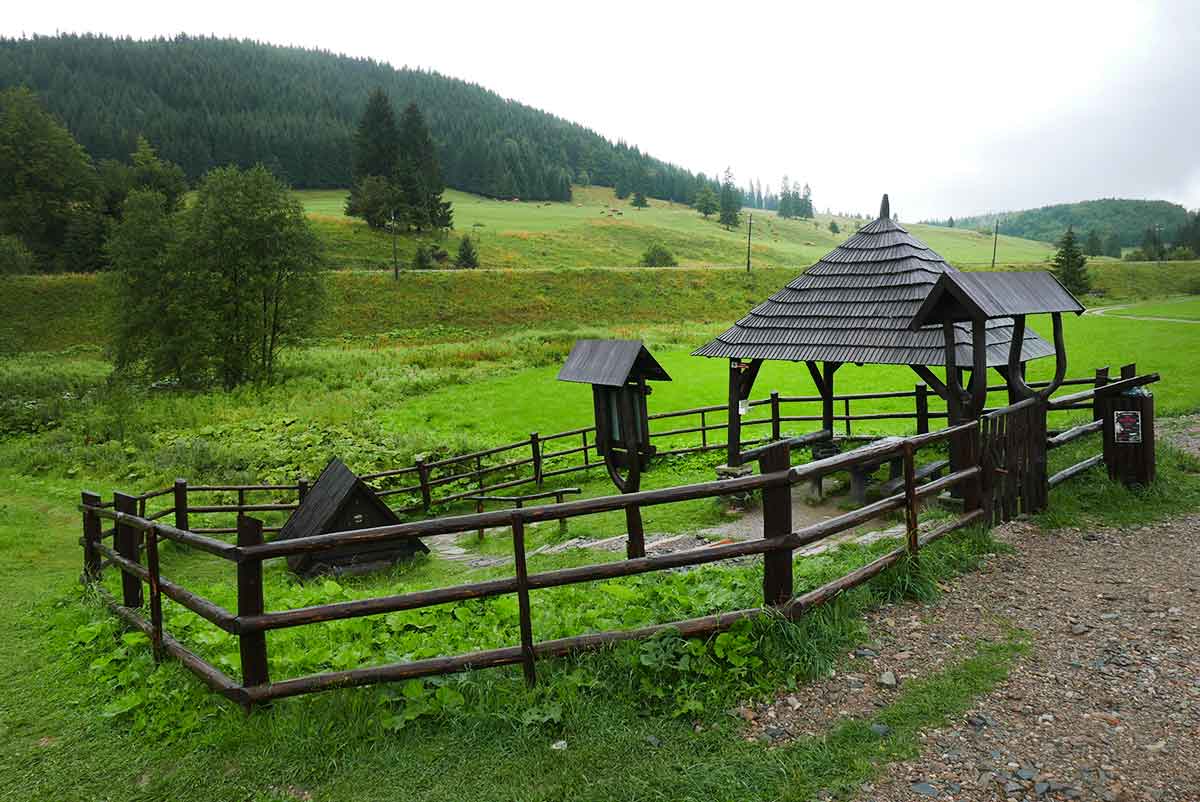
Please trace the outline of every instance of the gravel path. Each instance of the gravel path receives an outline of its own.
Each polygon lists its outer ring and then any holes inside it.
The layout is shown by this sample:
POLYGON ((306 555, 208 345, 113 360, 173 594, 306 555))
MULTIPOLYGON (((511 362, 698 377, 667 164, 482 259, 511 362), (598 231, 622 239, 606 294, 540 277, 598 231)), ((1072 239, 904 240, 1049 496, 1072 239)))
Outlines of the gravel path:
POLYGON ((986 696, 960 721, 922 734, 923 748, 919 759, 890 765, 880 783, 862 789, 862 802, 902 800, 1141 800, 1200 801, 1200 559, 1196 548, 1200 515, 1127 531, 1114 529, 1044 531, 1022 521, 996 529, 997 538, 1013 545, 1017 553, 989 558, 982 571, 953 580, 938 604, 899 606, 878 611, 869 622, 874 640, 860 648, 846 670, 766 706, 741 712, 752 722, 748 736, 768 743, 825 731, 840 718, 868 716, 899 691, 881 682, 890 671, 899 686, 962 658, 976 639, 1000 637, 1004 624, 1019 626, 1032 635, 1031 653, 1019 659, 1008 679, 986 696))

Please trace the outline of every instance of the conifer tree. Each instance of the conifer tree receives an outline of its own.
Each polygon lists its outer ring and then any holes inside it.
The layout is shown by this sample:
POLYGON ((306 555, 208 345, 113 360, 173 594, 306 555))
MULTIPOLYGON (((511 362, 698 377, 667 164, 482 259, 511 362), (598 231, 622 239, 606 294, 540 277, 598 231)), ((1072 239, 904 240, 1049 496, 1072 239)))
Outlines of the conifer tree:
POLYGON ((477 268, 479 265, 477 250, 469 237, 470 236, 464 235, 461 240, 455 262, 456 266, 460 268, 477 268))
POLYGON ((1083 251, 1087 256, 1099 256, 1103 255, 1103 245, 1099 234, 1094 228, 1088 232, 1083 251))
POLYGON ((398 170, 400 187, 405 199, 409 224, 419 231, 425 228, 443 229, 452 227, 452 215, 451 204, 441 199, 445 189, 433 142, 422 113, 415 103, 410 103, 401 115, 399 134, 399 150, 400 158, 398 170))
POLYGON ((1115 258, 1120 258, 1122 254, 1122 249, 1119 235, 1114 231, 1110 231, 1104 240, 1103 255, 1115 258))
POLYGON ((649 205, 644 194, 641 190, 639 190, 634 192, 632 202, 632 206, 636 208, 647 208, 649 205))
POLYGON ((1058 249, 1053 261, 1053 272, 1063 286, 1071 292, 1078 295, 1090 292, 1090 280, 1086 266, 1087 259, 1078 246, 1076 238, 1072 228, 1068 227, 1058 244, 1058 249))
POLYGON ((694 202, 694 207, 706 218, 718 211, 719 207, 718 199, 716 194, 708 184, 703 184, 697 192, 694 202))
POLYGON ((728 167, 725 172, 720 199, 720 212, 719 223, 729 229, 735 228, 740 225, 741 192, 734 186, 732 171, 728 167))
POLYGON ((376 88, 369 95, 366 107, 355 134, 352 164, 352 177, 355 184, 370 175, 389 177, 395 173, 399 163, 399 133, 390 100, 382 88, 376 88))
POLYGON ((831 220, 829 224, 829 229, 832 234, 836 235, 840 233, 840 229, 836 221, 831 220))

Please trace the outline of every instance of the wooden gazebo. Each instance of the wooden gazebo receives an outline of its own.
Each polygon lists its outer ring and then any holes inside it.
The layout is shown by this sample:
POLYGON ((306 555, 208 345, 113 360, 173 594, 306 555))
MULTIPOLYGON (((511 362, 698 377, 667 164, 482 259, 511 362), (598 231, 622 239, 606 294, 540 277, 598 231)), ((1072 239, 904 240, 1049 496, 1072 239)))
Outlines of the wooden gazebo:
MULTIPOLYGON (((910 331, 910 323, 941 275, 958 272, 939 255, 891 218, 887 194, 883 196, 879 217, 852 236, 705 346, 695 351, 693 355, 729 359, 729 412, 728 465, 739 465, 740 435, 739 402, 748 398, 763 360, 804 362, 822 399, 822 428, 834 431, 834 375, 845 363, 907 365, 940 396, 950 400, 952 393, 930 367, 947 365, 942 325, 934 324, 910 331)), ((986 356, 976 362, 970 323, 954 323, 957 365, 986 365, 1007 378, 1014 324, 1012 318, 989 319, 984 326, 986 356)), ((1023 372, 1026 361, 1052 355, 1055 349, 1035 332, 1023 330, 1018 361, 1023 372)), ((960 375, 954 385, 963 386, 960 375)))

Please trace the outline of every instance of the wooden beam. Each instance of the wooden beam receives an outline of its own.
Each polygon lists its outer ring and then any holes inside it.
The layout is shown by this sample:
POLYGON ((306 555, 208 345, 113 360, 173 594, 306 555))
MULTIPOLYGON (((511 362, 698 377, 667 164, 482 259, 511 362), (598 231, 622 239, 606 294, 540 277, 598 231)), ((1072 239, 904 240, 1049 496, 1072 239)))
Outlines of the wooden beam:
POLYGON ((825 384, 819 368, 815 361, 806 361, 806 365, 819 395, 826 396, 825 384))
POLYGON ((944 400, 949 400, 948 390, 944 382, 940 379, 926 365, 910 365, 911 369, 944 400))

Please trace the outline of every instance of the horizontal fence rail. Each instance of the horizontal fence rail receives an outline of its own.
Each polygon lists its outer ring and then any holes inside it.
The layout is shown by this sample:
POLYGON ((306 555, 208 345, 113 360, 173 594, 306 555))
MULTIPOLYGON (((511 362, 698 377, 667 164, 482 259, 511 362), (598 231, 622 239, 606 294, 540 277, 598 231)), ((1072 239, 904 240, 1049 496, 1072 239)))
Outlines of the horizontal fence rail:
MULTIPOLYGON (((91 492, 82 493, 84 579, 122 620, 148 634, 156 658, 172 656, 221 694, 244 706, 315 691, 508 665, 521 665, 528 682, 536 680, 536 661, 674 629, 686 636, 716 633, 739 621, 769 613, 796 617, 906 559, 918 564, 920 548, 957 529, 992 520, 983 498, 994 479, 978 443, 989 433, 1005 430, 1001 421, 1041 403, 1044 411, 1095 407, 1096 400, 1159 380, 1156 373, 1139 377, 1131 364, 1116 382, 1099 370, 1089 389, 1047 401, 1028 400, 991 412, 982 419, 910 436, 879 438, 853 450, 794 466, 791 451, 829 438, 830 432, 784 437, 777 424, 788 417, 777 410, 792 399, 774 395, 751 405, 771 407, 772 434, 743 455, 758 464, 757 474, 612 496, 567 500, 578 488, 559 488, 499 497, 493 491, 547 477, 546 460, 582 453, 586 468, 599 462, 588 460, 588 427, 543 437, 534 433, 518 447, 530 449, 528 458, 503 461, 502 466, 533 465, 534 475, 485 486, 482 459, 513 450, 508 445, 370 475, 373 479, 417 474, 416 491, 431 502, 430 488, 473 478, 477 488, 449 495, 478 503, 474 513, 284 540, 264 538, 272 530, 246 512, 287 513, 303 502, 309 483, 261 485, 190 485, 185 481, 140 495, 117 493, 110 502, 91 492), (270 610, 263 595, 263 562, 353 546, 379 546, 422 537, 478 532, 493 527, 511 530, 514 576, 481 582, 283 610, 270 610), (517 595, 520 643, 503 648, 274 680, 270 679, 266 632, 501 595, 517 595), (763 605, 628 630, 597 632, 538 643, 530 626, 536 590, 762 556, 763 605), (652 556, 631 553, 628 559, 530 573, 523 539, 528 525, 617 511, 752 492, 762 493, 763 537, 652 556), (905 514, 905 544, 866 565, 800 596, 793 593, 793 551, 897 510, 905 514), (791 487, 839 472, 861 472, 898 459, 902 476, 885 484, 882 498, 824 521, 794 529, 791 522, 791 487), (163 576, 158 545, 164 540, 235 563, 237 610, 230 611, 163 576), (163 597, 238 638, 242 676, 235 681, 163 629, 163 597), (922 535, 916 513, 924 500, 950 490, 962 493, 963 513, 922 535), (942 478, 915 463, 921 447, 955 442, 958 460, 942 478), (189 527, 190 516, 237 514, 235 527, 189 527), (97 584, 106 566, 121 572, 119 599, 97 584), (580 447, 543 449, 546 442, 580 437, 580 447), (146 503, 169 497, 174 506, 148 511, 146 503), (189 494, 217 494, 201 503, 189 503, 189 494), (223 531, 237 534, 234 544, 212 535, 223 531), (504 504, 506 509, 482 510, 483 501, 504 504), (445 476, 431 476, 431 469, 459 471, 445 476)), ((1098 418, 1054 434, 1034 427, 1041 440, 1021 458, 1035 459, 1049 451, 1104 430, 1098 418)), ((1080 474, 1104 460, 1101 453, 1042 480, 1047 488, 1080 474)), ((724 410, 724 406, 653 415, 657 421, 724 410)), ((847 400, 915 397, 916 391, 839 397, 847 400)), ((669 429, 672 435, 725 427, 702 421, 701 426, 669 429)), ((872 420, 911 413, 871 413, 854 418, 872 420)))
MULTIPOLYGON (((813 606, 863 582, 908 555, 914 558, 923 544, 983 517, 973 510, 919 538, 915 509, 921 500, 961 484, 979 481, 980 468, 972 465, 921 485, 912 480, 916 450, 957 437, 972 435, 978 424, 972 422, 908 438, 888 438, 839 455, 796 466, 790 465, 793 442, 784 441, 758 451, 759 474, 609 497, 563 501, 279 541, 263 541, 261 523, 241 515, 236 546, 125 511, 137 506, 138 497, 117 494, 112 509, 92 493, 82 495, 85 578, 94 585, 100 574, 102 556, 123 575, 122 598, 114 598, 98 587, 101 597, 123 620, 149 634, 157 655, 173 656, 215 690, 243 706, 321 690, 506 665, 521 665, 529 681, 536 679, 536 660, 593 648, 673 628, 687 636, 716 632, 770 610, 790 616, 801 615, 813 606), (262 596, 263 561, 355 544, 379 544, 428 535, 463 533, 490 526, 507 526, 513 534, 514 577, 295 609, 269 611, 262 596), (509 594, 518 595, 520 644, 499 649, 270 681, 268 672, 266 631, 509 594), (759 554, 764 559, 764 602, 763 607, 664 623, 641 629, 590 633, 535 643, 530 624, 534 590, 702 565, 759 554), (667 554, 532 573, 526 569, 524 534, 527 525, 626 509, 748 492, 763 493, 764 537, 667 554), (856 526, 886 512, 910 508, 908 542, 890 554, 803 596, 793 596, 791 570, 794 550, 856 526), (900 492, 822 522, 795 529, 790 524, 791 486, 814 478, 895 457, 905 460, 910 483, 900 492), (195 547, 237 564, 237 612, 231 612, 163 577, 156 550, 160 538, 195 547), (236 682, 172 637, 162 625, 162 596, 237 637, 241 645, 242 681, 236 682), (104 520, 114 522, 112 548, 104 542, 104 520), (143 616, 143 584, 149 587, 150 617, 143 616), (146 545, 147 564, 140 562, 138 543, 146 545)), ((223 486, 221 493, 248 489, 223 486)), ((291 491, 296 487, 272 487, 274 491, 291 491)))

